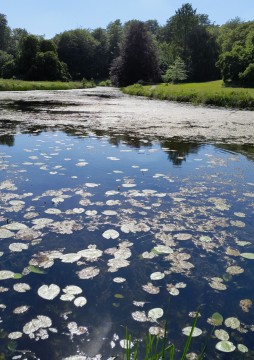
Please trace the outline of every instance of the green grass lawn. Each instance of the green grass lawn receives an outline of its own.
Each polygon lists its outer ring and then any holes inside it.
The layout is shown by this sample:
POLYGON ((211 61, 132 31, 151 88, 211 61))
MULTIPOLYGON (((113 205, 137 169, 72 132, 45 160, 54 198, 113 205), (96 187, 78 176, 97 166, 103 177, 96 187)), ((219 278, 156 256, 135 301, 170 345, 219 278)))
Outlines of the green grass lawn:
POLYGON ((122 89, 124 93, 132 95, 145 96, 153 98, 183 102, 190 102, 194 104, 200 104, 211 105, 234 108, 254 110, 254 89, 246 88, 240 88, 224 87, 223 82, 220 80, 211 82, 197 83, 175 84, 161 84, 154 86, 144 86, 137 84, 132 85, 122 89))
POLYGON ((85 80, 86 81, 75 82, 71 82, 51 81, 53 82, 47 81, 27 81, 7 79, 0 79, 0 91, 16 91, 39 90, 64 90, 73 89, 88 88, 96 86, 93 82, 85 80))

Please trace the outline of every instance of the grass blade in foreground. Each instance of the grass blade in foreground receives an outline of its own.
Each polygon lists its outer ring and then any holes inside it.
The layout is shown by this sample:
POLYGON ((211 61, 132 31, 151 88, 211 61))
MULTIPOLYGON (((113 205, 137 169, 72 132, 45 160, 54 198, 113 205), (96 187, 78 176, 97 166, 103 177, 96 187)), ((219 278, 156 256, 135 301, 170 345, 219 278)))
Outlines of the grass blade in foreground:
MULTIPOLYGON (((175 354, 175 348, 174 344, 166 345, 166 340, 167 334, 165 328, 165 334, 162 340, 160 337, 155 335, 147 334, 145 340, 146 347, 145 350, 145 354, 142 355, 138 349, 140 349, 138 345, 138 340, 135 341, 133 353, 131 350, 132 344, 132 338, 128 331, 126 327, 126 347, 124 360, 174 360, 175 354), (141 357, 137 356, 143 356, 141 357)), ((192 335, 196 326, 199 314, 200 307, 199 307, 193 322, 190 333, 185 344, 180 360, 185 360, 192 339, 192 335)), ((203 350, 200 356, 199 355, 199 360, 202 360, 204 352, 203 350)))
POLYGON ((193 322, 191 329, 190 335, 188 337, 184 348, 183 353, 181 357, 181 360, 185 360, 186 358, 187 353, 192 339, 192 335, 198 319, 200 308, 201 307, 199 307, 196 313, 196 315, 193 322))

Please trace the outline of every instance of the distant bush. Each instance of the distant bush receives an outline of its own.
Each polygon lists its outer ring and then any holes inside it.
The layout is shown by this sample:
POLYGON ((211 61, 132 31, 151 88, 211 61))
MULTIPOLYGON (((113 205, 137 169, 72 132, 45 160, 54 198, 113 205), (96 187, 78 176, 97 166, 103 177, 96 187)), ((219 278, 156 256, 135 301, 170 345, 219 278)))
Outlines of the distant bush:
POLYGON ((110 80, 108 79, 109 80, 102 81, 98 83, 98 86, 107 87, 113 86, 112 85, 112 84, 110 80))

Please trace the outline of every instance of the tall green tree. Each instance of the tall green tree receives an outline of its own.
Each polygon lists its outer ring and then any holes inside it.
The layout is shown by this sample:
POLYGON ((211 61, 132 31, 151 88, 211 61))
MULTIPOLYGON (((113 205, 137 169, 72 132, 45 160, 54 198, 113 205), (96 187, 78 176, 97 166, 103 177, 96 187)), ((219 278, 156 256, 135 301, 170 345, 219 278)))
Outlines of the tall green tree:
POLYGON ((3 69, 7 62, 8 63, 13 61, 13 56, 10 54, 2 50, 0 50, 0 77, 4 77, 3 69))
POLYGON ((221 73, 224 82, 229 85, 234 85, 247 86, 254 87, 254 73, 253 69, 254 59, 254 22, 250 22, 246 23, 242 23, 236 24, 232 27, 230 27, 230 31, 227 31, 229 38, 225 37, 225 28, 221 29, 224 36, 222 45, 222 49, 230 49, 226 51, 222 50, 217 63, 221 73))
POLYGON ((36 56, 40 49, 40 40, 38 36, 32 35, 27 35, 26 37, 22 38, 20 46, 20 50, 19 55, 17 59, 17 68, 18 76, 25 79, 29 79, 30 77, 30 72, 35 62, 36 56))
POLYGON ((106 30, 101 28, 96 28, 98 29, 93 30, 91 34, 96 41, 97 43, 94 50, 93 71, 92 69, 93 75, 93 77, 99 79, 104 79, 109 77, 109 46, 107 34, 106 30))
POLYGON ((132 84, 140 80, 147 82, 157 82, 160 78, 160 72, 157 51, 151 35, 147 30, 145 25, 142 21, 133 20, 126 25, 122 44, 121 45, 120 55, 113 63, 111 70, 111 80, 114 85, 119 86, 124 86, 132 84))
POLYGON ((82 29, 76 29, 74 30, 66 31, 59 35, 58 42, 58 49, 57 49, 60 60, 66 63, 68 67, 70 73, 73 79, 78 80, 84 78, 90 79, 93 75, 93 65, 95 50, 98 43, 97 42, 88 30, 82 29))
POLYGON ((109 60, 109 65, 111 65, 112 61, 118 57, 120 53, 120 44, 122 40, 123 34, 123 28, 120 20, 118 19, 113 22, 110 22, 106 28, 108 40, 108 47, 109 57, 108 62, 109 60))
MULTIPOLYGON (((211 80, 212 79, 218 78, 219 74, 215 64, 218 59, 218 46, 214 36, 209 30, 211 24, 208 15, 204 14, 198 14, 196 9, 194 9, 190 3, 184 3, 175 13, 175 15, 170 18, 161 33, 165 43, 169 44, 168 49, 168 60, 171 56, 174 60, 178 57, 182 59, 186 65, 188 71, 189 79, 195 81, 211 80)), ((165 48, 165 44, 163 47, 162 59, 166 59, 165 48)))
POLYGON ((195 81, 209 81, 221 78, 220 77, 220 73, 216 65, 219 55, 219 47, 215 38, 208 30, 207 27, 199 26, 191 32, 188 38, 189 54, 189 67, 190 75, 189 79, 195 81))
MULTIPOLYGON (((27 35, 21 39, 20 47, 17 59, 16 58, 17 70, 17 76, 27 80, 67 80, 71 78, 68 72, 67 65, 60 61, 57 53, 55 44, 50 40, 46 40, 41 37, 32 35, 27 35)), ((7 78, 8 71, 10 74, 11 68, 11 64, 9 64, 5 71, 7 78)))
POLYGON ((7 50, 10 37, 10 33, 11 31, 8 25, 7 18, 6 20, 6 15, 0 13, 0 50, 6 51, 7 50))
POLYGON ((20 49, 21 44, 24 37, 28 36, 28 32, 24 29, 20 28, 15 28, 11 30, 10 38, 9 40, 8 47, 7 51, 16 58, 18 56, 20 49))
POLYGON ((145 21, 145 25, 147 30, 151 32, 155 37, 157 37, 160 27, 158 21, 154 19, 150 19, 150 20, 145 21))
POLYGON ((47 51, 43 52, 38 52, 35 59, 34 63, 29 72, 29 78, 33 80, 39 80, 43 81, 47 80, 50 81, 61 80, 66 81, 70 79, 70 74, 69 76, 67 65, 59 60, 58 56, 56 51, 47 51))
POLYGON ((200 23, 200 16, 198 16, 195 9, 193 9, 191 3, 187 3, 182 5, 182 7, 175 11, 175 15, 170 18, 167 22, 165 29, 165 41, 173 43, 177 53, 176 55, 181 56, 185 61, 188 56, 188 41, 189 35, 200 23))

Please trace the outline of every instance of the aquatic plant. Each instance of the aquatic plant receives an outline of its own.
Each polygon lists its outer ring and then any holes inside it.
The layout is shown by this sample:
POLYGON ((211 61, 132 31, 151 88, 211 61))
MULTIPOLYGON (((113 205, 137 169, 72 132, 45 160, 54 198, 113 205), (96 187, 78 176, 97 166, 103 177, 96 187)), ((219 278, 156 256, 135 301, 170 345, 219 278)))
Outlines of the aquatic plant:
MULTIPOLYGON (((149 332, 145 337, 145 352, 143 355, 142 348, 140 352, 139 340, 133 341, 132 337, 127 328, 126 329, 126 338, 121 344, 122 347, 125 348, 125 360, 136 360, 141 359, 148 360, 167 360, 165 359, 174 360, 175 358, 175 345, 172 343, 168 343, 167 336, 167 324, 166 322, 163 333, 163 336, 159 336, 162 334, 154 335, 149 332)), ((183 333, 188 336, 183 349, 180 360, 185 360, 189 349, 192 338, 199 335, 203 332, 199 329, 195 327, 200 313, 198 308, 191 327, 183 329, 183 333)), ((157 321, 157 318, 161 317, 163 313, 163 309, 153 309, 149 312, 157 321)), ((197 357, 202 360, 204 351, 197 357)))

